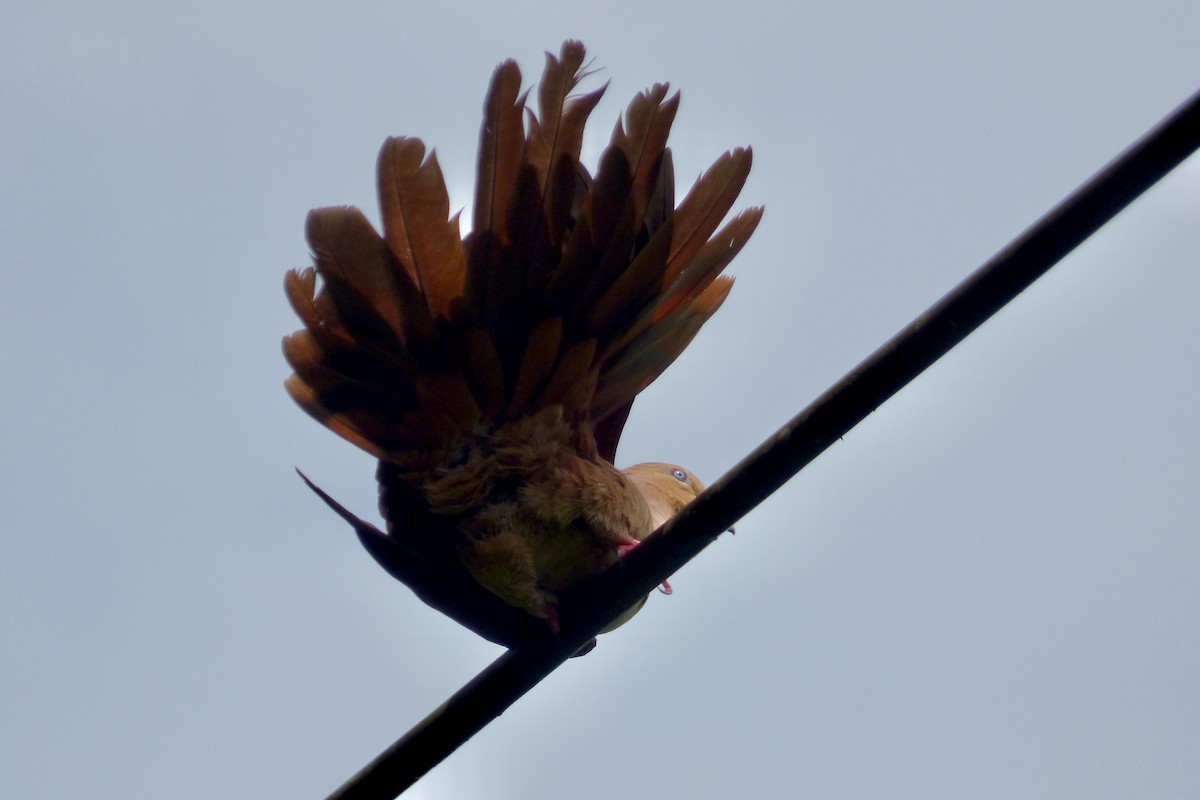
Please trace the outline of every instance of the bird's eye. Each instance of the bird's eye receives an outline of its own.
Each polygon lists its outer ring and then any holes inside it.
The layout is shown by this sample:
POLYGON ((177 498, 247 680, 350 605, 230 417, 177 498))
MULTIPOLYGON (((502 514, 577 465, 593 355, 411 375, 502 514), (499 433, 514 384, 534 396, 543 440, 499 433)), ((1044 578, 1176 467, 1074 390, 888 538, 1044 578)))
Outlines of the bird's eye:
POLYGON ((672 476, 678 480, 687 483, 688 481, 688 474, 684 470, 677 468, 671 470, 672 476))

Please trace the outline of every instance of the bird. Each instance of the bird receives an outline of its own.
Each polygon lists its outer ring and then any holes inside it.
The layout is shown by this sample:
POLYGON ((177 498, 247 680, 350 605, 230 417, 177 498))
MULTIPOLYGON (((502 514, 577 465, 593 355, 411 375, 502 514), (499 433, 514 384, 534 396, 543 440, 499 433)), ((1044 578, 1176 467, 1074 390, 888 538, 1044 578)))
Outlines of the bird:
MULTIPOLYGON (((283 354, 293 371, 284 384, 296 404, 326 427, 378 459, 379 506, 386 532, 356 516, 301 474, 310 489, 349 523, 374 559, 424 601, 492 642, 512 647, 559 632, 559 605, 572 588, 608 569, 705 489, 687 469, 662 462, 615 468, 616 449, 635 398, 675 360, 730 293, 733 279, 722 274, 760 223, 763 207, 747 207, 725 222, 752 168, 750 147, 727 150, 701 175, 678 206, 669 136, 680 97, 662 82, 637 93, 617 122, 594 175, 580 161, 585 125, 609 84, 584 93, 578 87, 593 72, 583 43, 568 39, 557 55, 547 52, 533 110, 516 61, 506 60, 495 69, 485 97, 470 232, 460 235, 460 213, 452 214, 438 156, 416 137, 389 137, 376 164, 382 234, 357 207, 317 207, 305 220, 314 265, 286 273, 285 294, 304 327, 283 338, 283 354)), ((608 627, 609 631, 636 613, 645 598, 608 627)))

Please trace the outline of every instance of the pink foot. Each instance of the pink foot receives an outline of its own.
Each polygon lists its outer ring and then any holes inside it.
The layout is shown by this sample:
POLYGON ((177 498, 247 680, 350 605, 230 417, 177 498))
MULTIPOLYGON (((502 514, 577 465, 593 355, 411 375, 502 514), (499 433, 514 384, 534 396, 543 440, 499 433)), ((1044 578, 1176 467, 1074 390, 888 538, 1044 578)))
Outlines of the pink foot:
MULTIPOLYGON (((620 544, 616 547, 619 558, 623 558, 633 549, 638 546, 639 542, 635 541, 620 544)), ((659 591, 665 595, 671 595, 673 590, 669 582, 664 580, 659 586, 659 591)))
POLYGON ((557 609, 556 606, 550 606, 548 610, 548 614, 546 618, 547 623, 552 633, 556 636, 560 633, 560 627, 557 609))

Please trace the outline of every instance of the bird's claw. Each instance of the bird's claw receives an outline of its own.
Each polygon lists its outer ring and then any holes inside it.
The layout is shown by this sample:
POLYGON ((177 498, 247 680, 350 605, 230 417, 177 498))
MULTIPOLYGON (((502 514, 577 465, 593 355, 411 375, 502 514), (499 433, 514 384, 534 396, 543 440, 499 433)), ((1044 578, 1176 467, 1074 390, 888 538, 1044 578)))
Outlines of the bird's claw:
MULTIPOLYGON (((632 550, 638 546, 639 542, 635 541, 620 544, 616 547, 619 558, 623 558, 632 550)), ((673 594, 673 590, 669 582, 665 580, 658 586, 658 590, 665 595, 669 595, 673 594)))

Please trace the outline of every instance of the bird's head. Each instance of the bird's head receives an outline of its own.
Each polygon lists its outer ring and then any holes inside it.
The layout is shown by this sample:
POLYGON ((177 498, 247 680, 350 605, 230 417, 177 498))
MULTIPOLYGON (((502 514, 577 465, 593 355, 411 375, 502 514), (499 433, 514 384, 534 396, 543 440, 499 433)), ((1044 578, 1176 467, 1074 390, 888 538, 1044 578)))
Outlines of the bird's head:
POLYGON ((651 531, 655 530, 676 514, 705 488, 703 483, 691 472, 676 465, 658 462, 649 462, 632 466, 622 471, 631 479, 647 502, 651 512, 653 523, 651 531))

